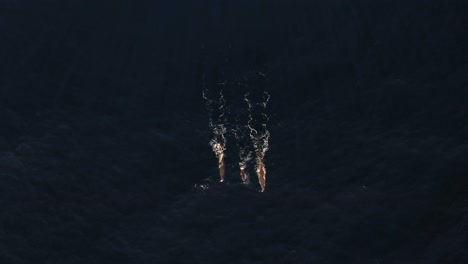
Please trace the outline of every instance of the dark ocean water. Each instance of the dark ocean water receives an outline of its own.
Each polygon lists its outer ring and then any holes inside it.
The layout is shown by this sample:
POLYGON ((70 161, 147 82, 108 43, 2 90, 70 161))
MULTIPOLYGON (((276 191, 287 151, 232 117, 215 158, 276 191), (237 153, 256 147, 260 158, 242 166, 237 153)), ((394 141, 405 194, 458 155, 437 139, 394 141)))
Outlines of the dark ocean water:
POLYGON ((3 1, 0 5, 0 232, 0 264, 157 263, 357 263, 382 264, 425 263, 457 264, 468 263, 468 179, 468 67, 466 1, 301 1, 136 1, 46 1, 3 1), (255 154, 248 125, 261 133, 269 132, 268 150, 265 154, 266 191, 261 194, 254 167, 254 157, 247 163, 248 183, 242 184, 239 173, 239 145, 255 154), (209 144, 214 134, 209 122, 226 127, 226 181, 220 184, 217 160, 209 144), (202 95, 204 89, 214 103, 207 105, 202 95), (219 92, 225 97, 220 111, 219 92), (245 97, 253 105, 250 112, 245 97))

